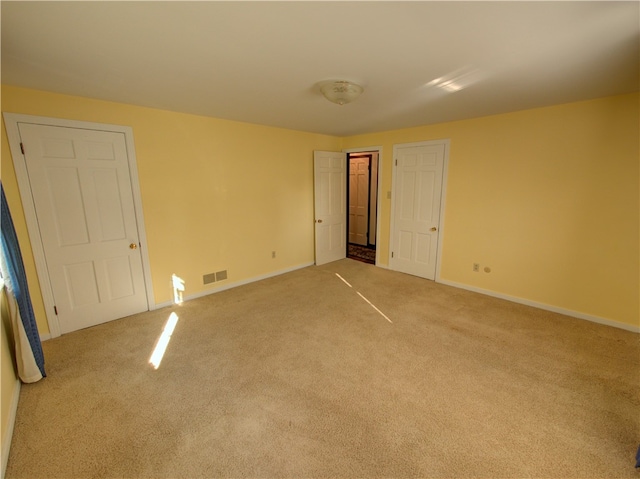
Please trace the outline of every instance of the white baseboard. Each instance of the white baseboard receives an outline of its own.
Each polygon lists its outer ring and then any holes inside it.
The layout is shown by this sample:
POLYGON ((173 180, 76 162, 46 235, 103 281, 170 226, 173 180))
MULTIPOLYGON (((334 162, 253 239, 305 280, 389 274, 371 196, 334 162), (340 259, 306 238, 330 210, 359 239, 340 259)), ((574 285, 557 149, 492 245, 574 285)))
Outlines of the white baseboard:
POLYGON ((637 326, 591 315, 546 304, 530 300, 472 286, 447 280, 439 279, 436 282, 446 285, 498 298, 548 311, 557 313, 621 329, 636 333, 640 333, 640 326, 637 326))
POLYGON ((16 417, 19 399, 21 384, 19 380, 16 380, 16 384, 13 395, 11 399, 11 404, 5 432, 3 430, 2 443, 2 459, 1 479, 4 479, 9 456, 13 433, 16 417))
MULTIPOLYGON (((640 326, 636 326, 571 310, 550 305, 485 289, 452 281, 437 278, 436 282, 446 285, 474 292, 549 311, 625 330, 636 333, 640 333, 640 326)), ((198 298, 247 284, 277 276, 313 265, 315 262, 310 262, 258 276, 220 286, 210 290, 203 291, 183 297, 185 301, 198 298)), ((158 309, 174 305, 172 301, 168 301, 160 304, 156 304, 154 309, 158 309)), ((387 265, 376 264, 376 266, 384 269, 388 269, 387 265)))
MULTIPOLYGON (((236 282, 228 283, 214 288, 189 295, 183 296, 183 301, 186 301, 206 296, 244 285, 259 281, 291 272, 311 266, 316 263, 311 262, 298 265, 288 268, 268 273, 236 282)), ((158 309, 174 305, 173 301, 169 301, 157 304, 156 304, 154 309, 158 309)))

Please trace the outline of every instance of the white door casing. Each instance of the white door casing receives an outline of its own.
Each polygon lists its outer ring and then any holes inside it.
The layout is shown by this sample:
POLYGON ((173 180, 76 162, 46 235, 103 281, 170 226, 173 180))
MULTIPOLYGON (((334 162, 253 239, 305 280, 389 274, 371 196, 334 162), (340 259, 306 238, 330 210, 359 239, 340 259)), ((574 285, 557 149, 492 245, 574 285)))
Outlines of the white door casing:
POLYGON ((35 259, 52 338, 71 331, 154 308, 149 269, 131 130, 126 127, 5 114, 5 118, 35 259))
POLYGON ((349 159, 349 242, 352 243, 366 246, 368 243, 369 209, 370 197, 369 199, 370 161, 369 157, 358 157, 349 159))
POLYGON ((377 183, 378 179, 378 152, 371 152, 372 158, 371 157, 370 174, 371 179, 370 184, 370 202, 369 235, 368 240, 369 244, 375 245, 377 240, 377 217, 379 209, 377 205, 378 199, 378 187, 377 183))
POLYGON ((441 217, 443 182, 448 145, 448 141, 434 141, 398 145, 394 146, 393 187, 390 256, 389 263, 391 269, 433 280, 436 280, 436 270, 439 263, 439 242, 441 235, 441 217))
POLYGON ((315 260, 317 266, 341 259, 346 258, 346 154, 341 152, 314 151, 314 199, 315 213, 315 260))
MULTIPOLYGON (((371 146, 345 149, 342 151, 347 154, 372 154, 372 169, 375 163, 375 181, 371 185, 372 205, 375 204, 375 215, 371 213, 370 237, 369 243, 376 244, 380 234, 381 224, 380 217, 382 210, 382 203, 383 201, 381 193, 384 167, 383 146, 371 146)), ((378 267, 380 258, 376 252, 376 257, 375 263, 378 267)))

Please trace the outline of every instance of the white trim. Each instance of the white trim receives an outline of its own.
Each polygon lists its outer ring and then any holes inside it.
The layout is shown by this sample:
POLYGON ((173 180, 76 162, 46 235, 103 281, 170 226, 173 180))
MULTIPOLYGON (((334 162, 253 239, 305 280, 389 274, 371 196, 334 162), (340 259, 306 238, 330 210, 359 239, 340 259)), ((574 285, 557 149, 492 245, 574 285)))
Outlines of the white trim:
MULTIPOLYGON (((315 262, 310 262, 283 269, 257 276, 235 282, 222 285, 213 289, 203 291, 189 295, 184 296, 182 300, 187 301, 199 298, 248 284, 281 275, 315 265, 315 262)), ((172 300, 162 303, 156 304, 154 309, 158 309, 175 305, 172 300)))
POLYGON ((482 294, 489 296, 540 309, 576 318, 625 330, 636 333, 640 333, 640 326, 636 326, 575 311, 538 302, 485 289, 448 280, 441 280, 437 281, 442 284, 482 294))
POLYGON ((445 205, 446 191, 448 176, 449 153, 450 147, 450 139, 441 139, 437 140, 432 140, 408 143, 394 144, 393 148, 392 169, 392 190, 390 210, 389 250, 388 255, 388 264, 391 271, 392 258, 391 256, 394 248, 393 241, 395 222, 394 212, 395 210, 395 194, 393 193, 396 187, 396 174, 395 161, 398 148, 406 148, 423 146, 444 145, 444 150, 441 195, 438 230, 438 244, 436 254, 436 259, 435 282, 440 282, 442 251, 445 213, 445 205))
POLYGON ((120 126, 115 128, 122 128, 125 137, 132 190, 135 214, 138 233, 138 240, 141 247, 140 251, 143 269, 143 275, 145 284, 148 308, 150 310, 154 309, 155 299, 153 292, 152 278, 148 250, 145 224, 143 212, 142 199, 139 183, 139 179, 137 165, 137 159, 135 151, 133 129, 130 127, 120 126))
POLYGON ((450 150, 450 139, 443 140, 445 149, 444 156, 443 171, 441 191, 441 197, 440 208, 438 246, 436 256, 436 272, 435 281, 439 283, 441 276, 443 240, 443 235, 445 227, 445 213, 446 209, 445 205, 446 201, 446 194, 448 179, 449 152, 450 150))
POLYGON ((7 420, 6 430, 3 432, 2 441, 2 465, 0 478, 4 479, 9 456, 12 439, 16 418, 21 386, 21 382, 17 379, 12 398, 9 413, 7 420))
POLYGON ((18 123, 24 116, 4 112, 5 126, 20 193, 23 208, 37 273, 50 333, 52 337, 60 337, 60 327, 54 309, 54 301, 52 289, 49 280, 48 271, 45 259, 45 255, 40 235, 33 199, 30 193, 29 179, 25 161, 20 149, 20 137, 18 123))
POLYGON ((6 130, 13 162, 15 169, 27 227, 30 240, 50 332, 49 338, 54 338, 60 336, 60 328, 57 316, 54 310, 55 303, 52 289, 49 280, 49 275, 34 204, 31 194, 29 178, 24 157, 20 148, 21 139, 18 124, 25 123, 80 129, 116 132, 124 134, 128 157, 137 227, 141 246, 140 250, 143 267, 143 273, 149 310, 155 309, 155 300, 153 294, 150 266, 142 206, 132 128, 128 126, 116 125, 36 116, 4 112, 4 117, 6 130))
POLYGON ((381 193, 383 170, 383 146, 374 146, 372 147, 364 147, 343 149, 342 152, 346 153, 373 152, 378 151, 377 189, 377 196, 376 219, 376 251, 375 266, 379 266, 378 244, 381 232, 381 193))

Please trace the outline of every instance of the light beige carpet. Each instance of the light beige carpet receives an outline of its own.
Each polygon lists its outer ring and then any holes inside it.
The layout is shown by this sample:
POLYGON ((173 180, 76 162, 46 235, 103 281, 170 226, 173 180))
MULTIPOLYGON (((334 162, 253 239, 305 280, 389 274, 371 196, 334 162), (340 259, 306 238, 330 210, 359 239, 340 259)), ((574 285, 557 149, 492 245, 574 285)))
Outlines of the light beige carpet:
POLYGON ((265 478, 375 477, 468 478, 592 478, 640 477, 634 470, 634 456, 640 441, 640 351, 636 334, 476 294, 347 259, 320 267, 312 267, 161 310, 140 314, 44 342, 48 378, 22 390, 6 478, 187 478, 242 477, 265 478), (158 371, 147 362, 171 311, 180 317, 158 371), (358 295, 358 291, 390 319, 391 323, 358 295), (334 274, 338 272, 351 287, 334 274))

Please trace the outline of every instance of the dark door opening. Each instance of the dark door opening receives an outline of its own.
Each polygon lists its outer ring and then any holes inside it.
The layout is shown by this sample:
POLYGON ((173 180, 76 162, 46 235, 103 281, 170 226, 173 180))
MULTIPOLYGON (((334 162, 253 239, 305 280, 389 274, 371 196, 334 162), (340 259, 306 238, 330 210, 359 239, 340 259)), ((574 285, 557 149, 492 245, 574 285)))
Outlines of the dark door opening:
POLYGON ((377 187, 378 183, 378 151, 347 153, 347 171, 348 175, 347 190, 348 205, 347 218, 347 257, 356 260, 371 264, 376 264, 377 201, 378 195, 377 187))

